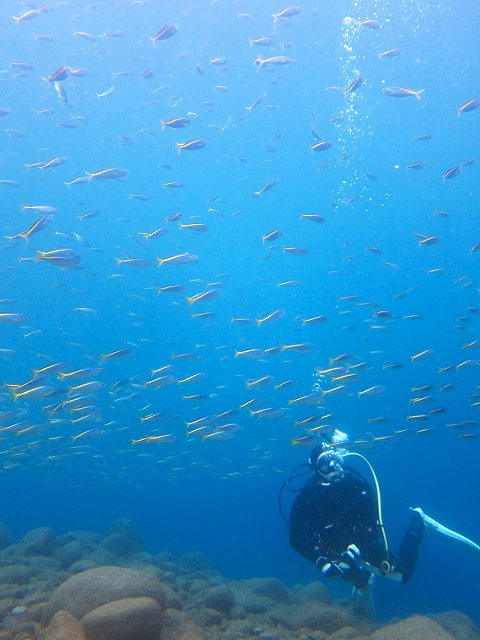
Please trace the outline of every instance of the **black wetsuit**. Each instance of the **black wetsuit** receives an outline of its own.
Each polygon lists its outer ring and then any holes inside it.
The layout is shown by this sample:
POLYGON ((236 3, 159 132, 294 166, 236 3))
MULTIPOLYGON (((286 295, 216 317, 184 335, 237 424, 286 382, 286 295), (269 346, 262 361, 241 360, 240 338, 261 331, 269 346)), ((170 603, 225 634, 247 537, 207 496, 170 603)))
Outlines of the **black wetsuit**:
MULTIPOLYGON (((290 513, 289 534, 291 546, 299 553, 321 569, 326 562, 337 562, 350 544, 357 545, 362 560, 382 571, 383 560, 393 561, 387 554, 378 519, 378 511, 376 498, 370 486, 365 479, 353 470, 346 467, 344 477, 339 481, 330 484, 324 483, 316 476, 308 480, 295 499, 290 513)), ((405 536, 400 549, 400 559, 395 563, 397 571, 402 572, 402 581, 406 582, 410 577, 415 564, 418 547, 423 535, 423 523, 414 518, 405 536)), ((360 570, 347 573, 344 577, 359 587, 364 587, 370 574, 360 570)))

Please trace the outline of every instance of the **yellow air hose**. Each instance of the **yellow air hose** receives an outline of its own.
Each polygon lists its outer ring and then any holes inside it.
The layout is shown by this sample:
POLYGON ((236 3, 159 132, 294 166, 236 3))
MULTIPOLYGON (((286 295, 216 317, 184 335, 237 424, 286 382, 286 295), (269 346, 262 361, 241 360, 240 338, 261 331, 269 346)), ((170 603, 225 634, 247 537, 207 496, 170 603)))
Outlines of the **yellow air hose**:
MULTIPOLYGON (((375 472, 370 462, 362 455, 356 452, 347 452, 343 457, 356 456, 365 462, 368 466, 374 480, 377 498, 378 520, 384 542, 386 554, 386 557, 389 558, 389 547, 385 529, 383 524, 382 509, 380 486, 375 472)), ((394 572, 394 568, 387 559, 382 562, 382 571, 387 574, 394 572)))

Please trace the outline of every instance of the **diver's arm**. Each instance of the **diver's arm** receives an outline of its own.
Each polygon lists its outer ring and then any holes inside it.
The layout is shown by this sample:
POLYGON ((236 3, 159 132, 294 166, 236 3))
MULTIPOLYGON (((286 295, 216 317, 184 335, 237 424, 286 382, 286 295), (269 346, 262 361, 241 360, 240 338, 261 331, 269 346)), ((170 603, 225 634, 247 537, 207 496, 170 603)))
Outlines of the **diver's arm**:
POLYGON ((289 538, 290 544, 298 553, 317 566, 320 566, 321 558, 328 562, 327 551, 321 543, 321 535, 324 526, 322 523, 322 492, 321 487, 314 485, 306 485, 295 499, 290 513, 289 524, 289 538))

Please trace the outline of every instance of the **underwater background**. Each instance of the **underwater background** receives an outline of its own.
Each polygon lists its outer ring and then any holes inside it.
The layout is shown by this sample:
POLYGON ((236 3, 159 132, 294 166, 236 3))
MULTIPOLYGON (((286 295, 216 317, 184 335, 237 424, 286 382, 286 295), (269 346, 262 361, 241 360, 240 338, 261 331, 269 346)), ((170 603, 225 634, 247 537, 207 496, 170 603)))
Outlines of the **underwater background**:
MULTIPOLYGON (((478 3, 401 0, 322 3, 302 1, 291 17, 278 16, 285 7, 269 0, 173 2, 140 1, 23 3, 6 0, 0 6, 0 140, 1 285, 0 328, 0 517, 17 537, 35 526, 104 532, 115 517, 126 516, 134 520, 148 551, 203 551, 227 577, 277 576, 288 585, 318 579, 318 572, 289 548, 287 529, 278 509, 278 491, 293 467, 307 461, 310 447, 336 427, 349 434, 352 448, 369 458, 380 481, 387 532, 393 549, 397 549, 413 505, 472 539, 479 541, 478 474, 480 392, 478 167, 475 161, 480 132, 475 100, 479 94, 478 3), (401 99, 384 89, 410 89, 401 99), (189 121, 176 129, 174 117, 189 121)), ((479 555, 427 531, 412 582, 407 585, 376 581, 376 601, 379 617, 457 608, 478 620, 479 555)), ((335 594, 348 594, 347 585, 328 582, 335 594)), ((292 497, 286 490, 283 507, 287 513, 292 497)))

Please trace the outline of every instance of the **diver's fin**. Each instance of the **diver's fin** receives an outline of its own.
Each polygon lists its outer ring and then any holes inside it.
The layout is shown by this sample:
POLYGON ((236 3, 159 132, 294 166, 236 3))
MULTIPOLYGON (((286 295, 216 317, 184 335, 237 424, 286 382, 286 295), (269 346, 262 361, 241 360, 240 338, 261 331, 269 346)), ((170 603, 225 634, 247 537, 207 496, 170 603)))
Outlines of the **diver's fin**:
POLYGON ((422 509, 419 507, 414 508, 410 507, 411 510, 417 512, 421 516, 426 527, 430 528, 446 536, 456 540, 468 546, 476 551, 480 552, 480 546, 471 540, 461 534, 449 529, 424 513, 422 509))

